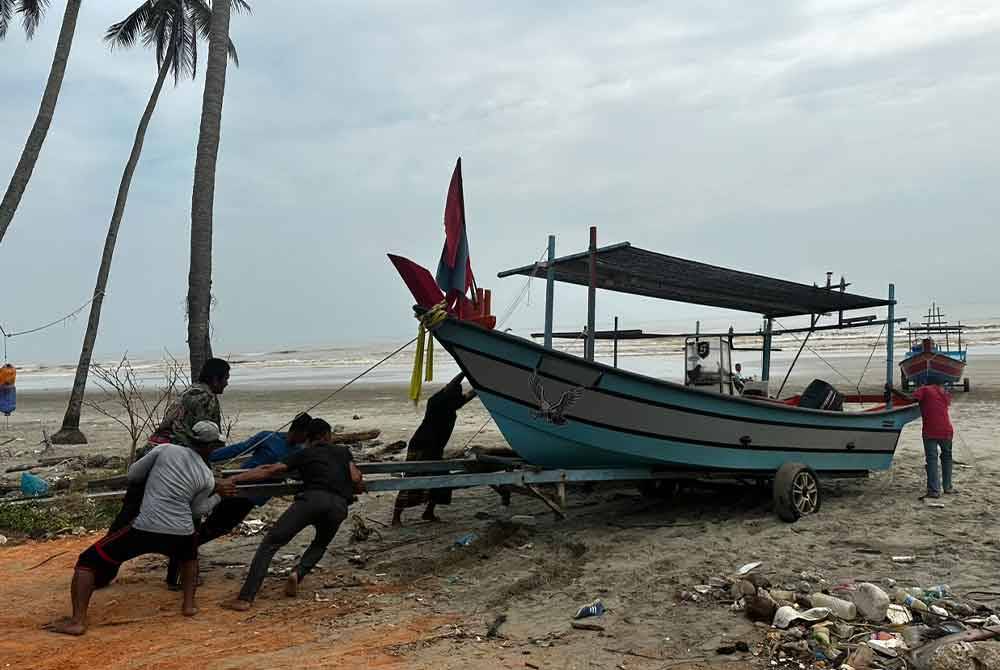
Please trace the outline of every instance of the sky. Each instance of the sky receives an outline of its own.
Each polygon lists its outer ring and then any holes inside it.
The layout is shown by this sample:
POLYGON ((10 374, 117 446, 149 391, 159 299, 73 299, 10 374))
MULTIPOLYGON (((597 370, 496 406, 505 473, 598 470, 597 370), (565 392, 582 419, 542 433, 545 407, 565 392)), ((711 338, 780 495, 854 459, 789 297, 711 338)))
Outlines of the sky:
MULTIPOLYGON (((964 320, 1000 318, 995 269, 1000 232, 995 223, 1000 207, 1000 6, 992 0, 814 0, 742 2, 679 0, 669 3, 463 2, 369 0, 354 2, 256 2, 253 15, 234 16, 230 30, 242 63, 228 70, 215 201, 213 341, 217 353, 402 341, 416 334, 409 295, 384 255, 393 251, 434 270, 443 244, 443 204, 455 158, 462 156, 471 257, 480 285, 494 289, 494 313, 502 314, 525 286, 523 278, 496 279, 498 271, 536 261, 554 233, 559 254, 583 251, 593 224, 601 244, 625 241, 655 251, 808 283, 846 274, 853 291, 882 296, 893 281, 903 315, 918 316, 933 299, 964 320)), ((84 3, 55 117, 32 180, 0 250, 0 323, 8 330, 28 329, 66 314, 90 298, 122 169, 156 73, 152 54, 141 49, 108 51, 101 40, 105 27, 126 15, 137 0, 84 3)), ((190 204, 203 78, 165 89, 151 124, 121 229, 97 345, 98 355, 167 350, 184 355, 190 204)), ((6 185, 36 112, 58 32, 62 3, 55 1, 33 41, 13 26, 0 47, 0 179, 6 185)), ((598 327, 620 315, 622 327, 686 329, 700 318, 707 326, 754 325, 754 316, 603 293, 598 298, 598 327)), ((86 312, 74 321, 7 342, 12 360, 67 362, 78 358, 86 312)), ((586 322, 586 289, 560 285, 556 292, 556 326, 571 329, 586 322)), ((537 280, 505 326, 525 333, 541 327, 544 286, 537 280)))

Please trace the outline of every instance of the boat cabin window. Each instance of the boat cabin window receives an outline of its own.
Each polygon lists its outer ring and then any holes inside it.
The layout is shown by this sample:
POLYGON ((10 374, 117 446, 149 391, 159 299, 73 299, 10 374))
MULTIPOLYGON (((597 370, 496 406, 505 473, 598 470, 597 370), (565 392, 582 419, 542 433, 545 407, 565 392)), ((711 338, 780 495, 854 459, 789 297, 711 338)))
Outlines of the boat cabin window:
POLYGON ((738 393, 740 384, 733 373, 730 345, 728 339, 720 336, 703 336, 685 338, 685 385, 732 395, 738 393))

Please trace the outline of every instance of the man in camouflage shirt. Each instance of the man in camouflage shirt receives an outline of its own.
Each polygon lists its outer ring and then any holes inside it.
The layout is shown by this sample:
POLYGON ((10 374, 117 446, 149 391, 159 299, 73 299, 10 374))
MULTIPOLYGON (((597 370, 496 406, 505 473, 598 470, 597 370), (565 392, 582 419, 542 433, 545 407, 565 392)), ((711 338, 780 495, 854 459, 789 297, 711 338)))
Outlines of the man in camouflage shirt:
POLYGON ((169 443, 194 446, 193 426, 200 421, 210 421, 221 427, 221 411, 218 395, 222 394, 229 382, 230 366, 226 361, 212 357, 205 362, 197 382, 184 391, 167 409, 159 425, 149 439, 150 445, 169 443))
MULTIPOLYGON (((230 364, 219 358, 209 358, 203 366, 197 382, 184 391, 167 409, 159 426, 150 437, 147 446, 135 454, 138 459, 159 444, 169 443, 193 447, 197 444, 193 427, 201 421, 209 421, 221 426, 221 410, 218 396, 222 394, 229 382, 230 364)), ((130 524, 139 513, 145 489, 145 480, 129 484, 120 510, 109 528, 109 533, 118 530, 130 524)))

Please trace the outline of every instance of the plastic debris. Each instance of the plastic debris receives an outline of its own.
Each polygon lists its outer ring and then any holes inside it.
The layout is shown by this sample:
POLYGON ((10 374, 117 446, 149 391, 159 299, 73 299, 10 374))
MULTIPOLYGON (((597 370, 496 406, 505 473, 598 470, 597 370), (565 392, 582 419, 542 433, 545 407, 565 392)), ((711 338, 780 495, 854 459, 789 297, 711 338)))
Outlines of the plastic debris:
POLYGON ((891 624, 898 625, 904 625, 913 621, 912 615, 906 607, 896 604, 890 604, 886 612, 886 616, 891 624))
POLYGON ((760 567, 763 563, 759 561, 755 562, 748 563, 742 566, 737 570, 737 574, 741 576, 749 574, 752 571, 760 567))
POLYGON ((245 536, 252 536, 258 534, 264 530, 266 523, 260 519, 249 519, 240 523, 238 527, 238 532, 245 536))
POLYGON ((20 480, 20 489, 22 494, 28 496, 41 496, 46 495, 49 491, 49 485, 44 479, 28 472, 22 472, 20 480))
POLYGON ((0 533, 0 546, 4 545, 8 542, 8 538, 0 533))
POLYGON ((847 621, 851 621, 857 618, 857 609, 854 603, 822 593, 814 593, 809 597, 810 603, 814 608, 825 608, 831 611, 833 615, 840 619, 847 621))
POLYGON ((461 536, 455 540, 454 544, 457 546, 469 546, 475 542, 478 538, 478 535, 474 532, 470 532, 461 536))
POLYGON ((578 620, 585 618, 603 615, 606 610, 601 600, 599 599, 587 605, 580 607, 573 618, 578 620))
POLYGON ((815 623, 826 619, 831 615, 831 611, 827 608, 821 607, 815 607, 805 611, 800 611, 791 606, 784 606, 779 608, 775 614, 773 625, 775 628, 786 629, 793 621, 800 620, 815 623))
POLYGON ((870 583, 860 583, 854 597, 854 603, 859 614, 866 620, 875 623, 879 623, 885 620, 890 601, 889 596, 879 587, 870 583))
POLYGON ((892 556, 891 560, 896 563, 901 563, 905 564, 914 563, 916 559, 916 557, 912 555, 901 555, 897 556, 892 556))
POLYGON ((893 638, 883 640, 879 639, 868 640, 867 645, 876 652, 882 655, 894 658, 898 656, 900 651, 905 651, 906 646, 902 639, 893 638))

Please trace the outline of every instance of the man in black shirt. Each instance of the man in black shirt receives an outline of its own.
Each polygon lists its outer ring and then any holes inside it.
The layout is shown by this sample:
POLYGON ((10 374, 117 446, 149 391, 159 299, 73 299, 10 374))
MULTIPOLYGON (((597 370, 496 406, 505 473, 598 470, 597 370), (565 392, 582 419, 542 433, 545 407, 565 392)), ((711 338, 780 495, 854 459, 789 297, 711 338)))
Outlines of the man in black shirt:
POLYGON ((345 447, 331 444, 332 434, 331 426, 323 419, 313 419, 307 428, 308 446, 288 457, 281 463, 262 465, 235 476, 229 480, 236 484, 268 480, 290 471, 297 472, 303 482, 303 489, 263 539, 254 557, 245 582, 237 598, 222 604, 226 607, 240 611, 249 610, 261 586, 276 552, 310 524, 316 529, 315 537, 304 553, 299 564, 287 579, 285 591, 288 596, 296 595, 299 583, 315 567, 347 515, 347 509, 355 493, 363 490, 362 474, 354 464, 350 451, 345 447))

